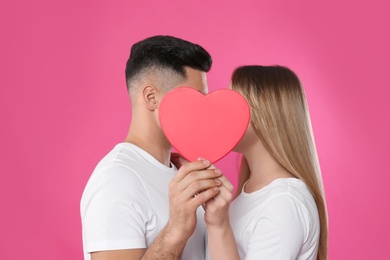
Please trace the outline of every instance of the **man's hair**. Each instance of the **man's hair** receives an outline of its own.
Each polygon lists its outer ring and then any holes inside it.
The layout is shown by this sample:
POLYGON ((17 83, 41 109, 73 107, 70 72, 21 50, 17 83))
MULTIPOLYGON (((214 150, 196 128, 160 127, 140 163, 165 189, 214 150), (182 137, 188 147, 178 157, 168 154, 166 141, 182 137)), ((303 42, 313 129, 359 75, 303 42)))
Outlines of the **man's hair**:
POLYGON ((212 63, 212 59, 208 52, 199 45, 177 38, 170 36, 154 36, 136 43, 132 46, 130 56, 126 64, 126 71, 125 69, 127 88, 130 90, 134 82, 144 76, 145 74, 155 70, 167 70, 174 73, 181 78, 185 79, 187 75, 184 67, 188 67, 205 72, 210 70, 212 63))

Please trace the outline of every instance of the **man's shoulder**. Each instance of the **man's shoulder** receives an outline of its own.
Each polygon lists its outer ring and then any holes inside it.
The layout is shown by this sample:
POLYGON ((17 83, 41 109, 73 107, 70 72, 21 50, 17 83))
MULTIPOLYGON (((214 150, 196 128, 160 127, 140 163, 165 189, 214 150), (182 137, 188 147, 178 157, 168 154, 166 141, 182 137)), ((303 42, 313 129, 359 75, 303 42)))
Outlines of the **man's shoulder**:
POLYGON ((125 172, 132 173, 136 174, 143 167, 145 167, 145 161, 143 157, 130 145, 125 143, 118 144, 99 161, 94 170, 91 176, 91 178, 101 174, 105 175, 111 173, 117 173, 115 172, 121 173, 125 172))
POLYGON ((108 197, 113 200, 118 200, 136 198, 142 200, 144 199, 142 194, 146 194, 145 182, 142 177, 142 172, 140 172, 137 162, 136 154, 132 154, 132 151, 124 148, 120 143, 114 147, 97 165, 90 177, 84 189, 82 197, 82 206, 92 199, 97 200, 100 198, 106 201, 108 197))
POLYGON ((115 147, 102 158, 93 171, 88 181, 87 186, 94 186, 92 187, 101 186, 107 187, 112 186, 121 186, 126 185, 127 187, 132 186, 142 186, 142 180, 140 172, 140 165, 142 165, 142 158, 139 158, 139 156, 131 147, 121 143, 116 145, 115 147))
POLYGON ((96 168, 103 168, 109 166, 119 166, 123 165, 124 166, 131 167, 134 163, 138 163, 140 162, 142 158, 133 147, 132 145, 124 143, 119 143, 101 159, 96 168))

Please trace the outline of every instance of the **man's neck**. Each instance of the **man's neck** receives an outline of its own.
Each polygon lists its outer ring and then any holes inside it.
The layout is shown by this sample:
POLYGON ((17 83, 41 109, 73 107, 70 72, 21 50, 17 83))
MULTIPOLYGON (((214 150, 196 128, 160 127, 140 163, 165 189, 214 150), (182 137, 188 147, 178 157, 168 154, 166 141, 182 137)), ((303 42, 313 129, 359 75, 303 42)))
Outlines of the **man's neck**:
POLYGON ((161 130, 159 131, 148 130, 150 127, 143 125, 142 129, 135 125, 131 125, 128 135, 125 141, 133 144, 139 147, 150 154, 165 166, 170 167, 170 160, 171 146, 163 135, 161 130))

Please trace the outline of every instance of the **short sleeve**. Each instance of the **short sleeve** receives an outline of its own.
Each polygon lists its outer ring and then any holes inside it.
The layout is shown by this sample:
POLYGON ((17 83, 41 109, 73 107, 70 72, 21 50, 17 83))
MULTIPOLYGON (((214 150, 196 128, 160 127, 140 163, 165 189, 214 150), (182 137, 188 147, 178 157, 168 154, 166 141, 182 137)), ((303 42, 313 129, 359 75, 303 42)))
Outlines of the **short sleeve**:
POLYGON ((300 202, 289 194, 278 194, 268 199, 264 206, 260 210, 256 218, 253 223, 253 232, 249 241, 247 253, 245 259, 249 260, 250 259, 296 259, 305 240, 306 226, 305 210, 300 202))
POLYGON ((85 189, 81 203, 81 211, 83 227, 83 238, 87 253, 98 251, 139 248, 146 248, 145 236, 147 223, 153 216, 153 212, 150 212, 150 208, 148 199, 144 185, 137 175, 127 168, 122 166, 112 166, 94 174, 91 178, 85 189))

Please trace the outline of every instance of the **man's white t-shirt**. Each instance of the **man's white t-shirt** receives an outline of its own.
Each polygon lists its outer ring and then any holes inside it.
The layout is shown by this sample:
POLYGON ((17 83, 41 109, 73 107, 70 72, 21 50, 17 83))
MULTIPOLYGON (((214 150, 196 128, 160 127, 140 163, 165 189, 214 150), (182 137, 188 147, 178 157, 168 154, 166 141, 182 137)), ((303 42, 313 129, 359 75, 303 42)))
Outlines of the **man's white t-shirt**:
POLYGON ((246 194, 243 187, 241 194, 231 203, 229 215, 240 258, 248 260, 269 259, 297 259, 301 260, 305 259, 315 260, 317 256, 320 229, 318 211, 314 200, 310 192, 303 181, 293 178, 281 178, 275 180, 265 187, 257 191, 246 194))
MULTIPOLYGON (((82 230, 84 253, 84 259, 90 259, 90 252, 125 249, 148 248, 168 222, 169 214, 169 208, 168 185, 178 170, 174 167, 166 167, 145 151, 131 143, 121 143, 105 156, 96 167, 85 188, 81 201, 82 230)), ((205 243, 204 239, 206 227, 204 221, 204 211, 200 206, 197 211, 198 220, 196 230, 187 243, 181 259, 205 259, 205 243)))

